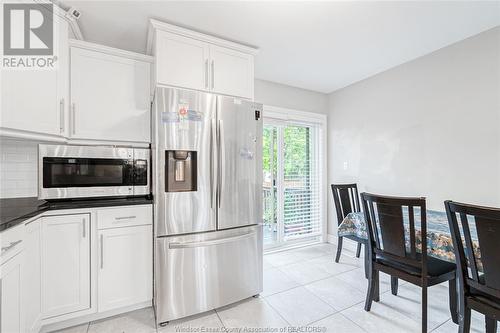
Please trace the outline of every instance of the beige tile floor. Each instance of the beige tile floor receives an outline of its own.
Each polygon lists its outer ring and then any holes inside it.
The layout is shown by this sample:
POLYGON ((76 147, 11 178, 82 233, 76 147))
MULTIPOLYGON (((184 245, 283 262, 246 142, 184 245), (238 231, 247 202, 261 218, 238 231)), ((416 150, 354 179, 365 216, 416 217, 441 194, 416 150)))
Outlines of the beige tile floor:
MULTIPOLYGON (((364 275, 362 259, 357 259, 352 252, 344 250, 339 264, 333 262, 335 247, 329 244, 321 244, 312 246, 264 255, 264 290, 260 298, 251 298, 230 306, 196 316, 172 322, 166 327, 156 330, 154 324, 154 316, 151 308, 140 310, 60 331, 66 333, 92 333, 96 332, 111 333, 147 333, 151 332, 204 333, 230 332, 239 333, 247 332, 294 333, 297 327, 309 326, 307 333, 327 332, 344 333, 373 332, 377 333, 406 332, 420 332, 420 289, 410 284, 400 283, 398 296, 393 296, 390 292, 389 276, 381 274, 381 301, 373 304, 371 312, 365 312, 363 308, 367 284, 364 275)), ((444 284, 429 288, 429 310, 428 326, 430 332, 439 333, 458 332, 458 326, 451 322, 448 305, 448 285, 444 284)), ((472 333, 484 332, 484 318, 479 314, 473 312, 472 333)))

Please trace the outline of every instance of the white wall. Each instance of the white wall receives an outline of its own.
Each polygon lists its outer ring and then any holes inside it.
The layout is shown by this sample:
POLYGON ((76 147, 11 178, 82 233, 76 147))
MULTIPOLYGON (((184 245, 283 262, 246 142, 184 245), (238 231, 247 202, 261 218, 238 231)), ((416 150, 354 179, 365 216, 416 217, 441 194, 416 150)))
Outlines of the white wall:
POLYGON ((13 139, 0 138, 0 198, 27 197, 33 197, 38 195, 37 190, 37 177, 38 149, 37 143, 26 141, 17 141, 13 139))
POLYGON ((255 101, 270 106, 276 106, 291 109, 326 114, 328 113, 328 95, 285 85, 273 82, 255 79, 255 101))
MULTIPOLYGON (((443 201, 447 199, 500 207, 500 27, 485 32, 330 94, 329 135, 329 183, 357 182, 363 191, 392 195, 426 196, 429 209, 444 211, 443 201)), ((332 203, 329 199, 329 234, 335 234, 336 224, 332 203)))

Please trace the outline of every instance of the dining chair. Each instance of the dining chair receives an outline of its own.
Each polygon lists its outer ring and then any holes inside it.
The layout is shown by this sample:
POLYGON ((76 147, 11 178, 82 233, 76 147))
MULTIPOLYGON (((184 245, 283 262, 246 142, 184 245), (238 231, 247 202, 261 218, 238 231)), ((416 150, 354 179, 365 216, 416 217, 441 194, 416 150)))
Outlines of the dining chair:
POLYGON ((422 313, 421 327, 423 332, 427 332, 427 288, 448 281, 449 285, 449 303, 452 320, 457 323, 456 264, 431 257, 427 255, 427 242, 426 203, 425 198, 391 197, 366 193, 362 193, 361 197, 367 223, 369 267, 368 288, 365 304, 365 310, 369 312, 373 301, 379 301, 379 272, 383 272, 397 278, 401 279, 418 286, 422 289, 421 299, 422 313), (417 229, 419 225, 423 240, 419 243, 417 229))
POLYGON ((470 332, 471 316, 471 308, 485 315, 486 319, 486 333, 492 333, 497 331, 497 322, 500 318, 500 209, 472 205, 449 201, 444 201, 451 232, 457 267, 459 291, 459 333, 470 332), (477 234, 477 243, 473 242, 472 234, 477 234))
MULTIPOLYGON (((340 225, 348 214, 352 212, 361 212, 357 184, 331 184, 332 193, 336 210, 338 225, 340 225)), ((338 237, 337 251, 336 253, 335 262, 339 263, 343 244, 343 238, 351 239, 357 243, 356 257, 359 258, 362 244, 366 243, 366 240, 360 238, 355 236, 345 236, 343 237, 338 237)))

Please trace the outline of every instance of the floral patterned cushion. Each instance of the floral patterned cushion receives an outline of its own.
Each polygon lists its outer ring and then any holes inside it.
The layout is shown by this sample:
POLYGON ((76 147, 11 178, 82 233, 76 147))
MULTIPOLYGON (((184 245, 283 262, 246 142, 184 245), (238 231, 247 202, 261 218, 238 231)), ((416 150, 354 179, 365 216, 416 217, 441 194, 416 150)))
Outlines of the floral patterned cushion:
MULTIPOLYGON (((445 212, 429 211, 427 213, 427 251, 429 255, 446 261, 455 262, 455 257, 452 240, 448 227, 446 216, 445 212)), ((363 239, 367 239, 367 227, 364 215, 362 212, 349 213, 338 228, 338 237, 351 236, 356 236, 363 239)), ((473 246, 479 270, 482 270, 480 260, 481 256, 479 246, 475 240, 473 246)), ((421 246, 422 238, 421 231, 417 229, 416 232, 417 250, 421 251, 421 246)), ((406 244, 408 250, 409 248, 409 239, 406 239, 406 244)), ((406 231, 406 235, 410 234, 406 231)))

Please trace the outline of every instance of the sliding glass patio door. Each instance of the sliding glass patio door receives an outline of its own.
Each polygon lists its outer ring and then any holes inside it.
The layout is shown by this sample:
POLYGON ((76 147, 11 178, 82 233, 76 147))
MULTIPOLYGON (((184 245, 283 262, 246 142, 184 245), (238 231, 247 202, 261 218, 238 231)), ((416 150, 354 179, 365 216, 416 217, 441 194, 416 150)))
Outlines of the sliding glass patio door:
POLYGON ((263 170, 264 244, 266 248, 270 248, 298 242, 319 240, 322 230, 322 204, 320 180, 321 176, 321 153, 319 128, 313 124, 293 123, 271 119, 265 119, 263 134, 263 170))

